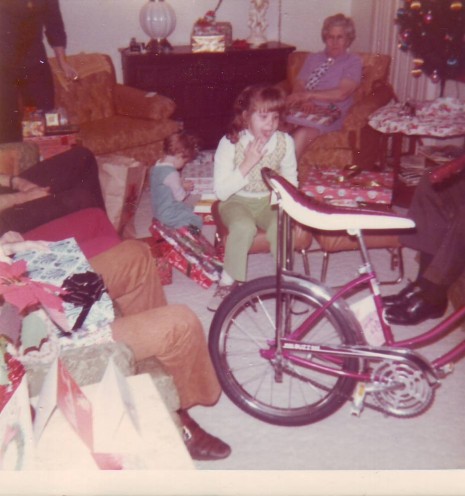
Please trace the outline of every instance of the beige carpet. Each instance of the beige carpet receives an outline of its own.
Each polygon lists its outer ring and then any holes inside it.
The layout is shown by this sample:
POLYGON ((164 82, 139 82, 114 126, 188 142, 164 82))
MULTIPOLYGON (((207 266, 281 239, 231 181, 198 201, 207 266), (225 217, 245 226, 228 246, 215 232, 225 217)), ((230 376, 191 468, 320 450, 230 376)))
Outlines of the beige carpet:
MULTIPOLYGON (((224 395, 214 407, 196 407, 191 410, 193 415, 204 428, 228 442, 232 447, 232 454, 227 460, 212 462, 196 462, 197 468, 205 470, 433 470, 465 469, 465 360, 456 365, 455 372, 446 378, 436 392, 436 398, 430 409, 421 416, 410 419, 396 419, 366 408, 359 417, 351 415, 350 403, 346 404, 334 415, 316 424, 295 428, 273 426, 259 421, 242 412, 224 395)), ((187 302, 202 320, 207 336, 212 314, 206 308, 206 302, 213 292, 213 288, 206 290, 174 269, 173 284, 165 287, 168 299, 172 303, 187 302)), ((329 265, 328 285, 337 284, 354 276, 360 259, 357 252, 334 254, 329 265)), ((274 265, 270 255, 254 255, 249 257, 249 278, 273 273, 274 265)), ((465 333, 460 329, 440 343, 421 351, 429 359, 441 353, 465 337, 465 333)), ((150 221, 150 195, 145 191, 136 219, 139 235, 144 235, 150 221)), ((373 262, 382 278, 393 277, 385 250, 372 250, 373 262)), ((412 328, 394 327, 395 336, 401 338, 416 335, 435 321, 412 328)), ((406 249, 404 253, 407 277, 415 278, 417 267, 413 251, 406 249)), ((321 265, 321 253, 310 254, 311 274, 318 277, 321 265)), ((406 281, 398 286, 383 286, 383 293, 387 294, 399 291, 406 281)), ((208 227, 205 231, 208 236, 212 236, 212 228, 208 227)), ((298 258, 297 267, 303 267, 298 258)))

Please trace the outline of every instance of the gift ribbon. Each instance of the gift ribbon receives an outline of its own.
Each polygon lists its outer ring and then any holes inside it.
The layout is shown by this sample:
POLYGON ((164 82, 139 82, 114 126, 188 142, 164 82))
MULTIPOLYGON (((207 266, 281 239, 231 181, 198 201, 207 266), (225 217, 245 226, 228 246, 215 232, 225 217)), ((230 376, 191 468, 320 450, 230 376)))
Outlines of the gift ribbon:
POLYGON ((380 182, 375 180, 355 181, 351 180, 362 172, 362 168, 357 165, 353 164, 352 165, 348 165, 343 168, 342 174, 338 175, 337 181, 341 183, 350 180, 351 185, 357 185, 368 188, 373 187, 377 188, 384 186, 380 182))
POLYGON ((82 310, 75 323, 72 330, 76 330, 82 327, 93 304, 99 300, 105 291, 105 287, 102 277, 92 271, 87 271, 86 273, 74 274, 63 281, 62 287, 67 293, 61 296, 63 300, 76 306, 81 306, 82 310))

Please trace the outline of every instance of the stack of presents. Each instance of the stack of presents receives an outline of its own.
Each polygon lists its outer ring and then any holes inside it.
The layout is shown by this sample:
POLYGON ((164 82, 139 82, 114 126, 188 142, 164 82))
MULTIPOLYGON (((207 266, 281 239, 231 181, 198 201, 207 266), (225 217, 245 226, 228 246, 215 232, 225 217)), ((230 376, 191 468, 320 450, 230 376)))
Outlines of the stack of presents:
POLYGON ((78 354, 96 344, 100 350, 112 342, 110 324, 115 318, 113 305, 100 277, 94 273, 73 238, 51 244, 47 251, 26 251, 16 256, 12 264, 0 263, 1 282, 0 289, 4 300, 0 315, 0 470, 42 469, 39 453, 48 449, 41 440, 50 427, 51 421, 59 413, 64 419, 64 437, 76 443, 94 467, 104 469, 141 468, 144 462, 133 453, 115 452, 110 441, 115 438, 120 423, 126 416, 134 426, 134 433, 138 432, 137 417, 123 373, 113 359, 109 360, 99 386, 101 393, 96 395, 93 402, 88 398, 65 364, 65 355, 70 351, 78 354))

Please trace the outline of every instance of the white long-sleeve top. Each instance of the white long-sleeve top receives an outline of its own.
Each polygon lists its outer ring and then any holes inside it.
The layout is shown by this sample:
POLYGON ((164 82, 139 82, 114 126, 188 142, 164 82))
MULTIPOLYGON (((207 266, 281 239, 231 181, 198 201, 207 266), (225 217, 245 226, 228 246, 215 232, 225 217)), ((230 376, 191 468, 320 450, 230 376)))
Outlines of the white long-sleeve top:
MULTIPOLYGON (((236 146, 242 144, 245 148, 254 138, 250 131, 246 130, 240 134, 239 142, 236 144, 231 143, 225 135, 220 141, 214 157, 214 191, 219 200, 225 201, 232 195, 237 194, 241 196, 261 198, 269 193, 243 191, 243 188, 249 183, 248 176, 244 177, 239 169, 235 164, 235 158, 236 146)), ((294 143, 292 138, 288 134, 277 131, 271 137, 265 146, 265 156, 272 153, 275 149, 277 145, 277 136, 279 132, 284 136, 286 147, 285 153, 280 165, 279 171, 282 176, 294 185, 297 185, 297 166, 294 143)))

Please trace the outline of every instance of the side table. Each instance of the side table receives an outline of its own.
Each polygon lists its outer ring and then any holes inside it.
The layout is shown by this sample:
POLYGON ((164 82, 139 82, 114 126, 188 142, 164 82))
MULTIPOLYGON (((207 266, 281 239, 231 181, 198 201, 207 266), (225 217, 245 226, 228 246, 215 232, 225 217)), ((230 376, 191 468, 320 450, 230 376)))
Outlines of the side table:
POLYGON ((23 141, 35 143, 39 147, 40 159, 43 160, 68 150, 73 146, 79 143, 79 134, 76 132, 71 132, 73 133, 29 137, 25 137, 23 141))
POLYGON ((465 135, 465 102, 447 97, 430 101, 416 102, 411 112, 401 103, 391 103, 377 110, 370 116, 369 123, 371 127, 385 135, 385 142, 392 136, 392 151, 394 178, 393 203, 405 207, 409 205, 411 193, 414 188, 405 186, 399 177, 403 143, 404 138, 409 138, 409 152, 413 154, 416 139, 421 137, 436 138, 451 138, 465 135))

